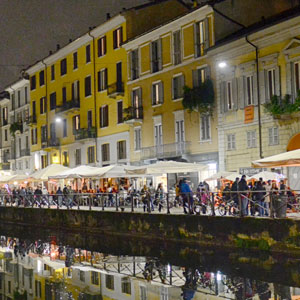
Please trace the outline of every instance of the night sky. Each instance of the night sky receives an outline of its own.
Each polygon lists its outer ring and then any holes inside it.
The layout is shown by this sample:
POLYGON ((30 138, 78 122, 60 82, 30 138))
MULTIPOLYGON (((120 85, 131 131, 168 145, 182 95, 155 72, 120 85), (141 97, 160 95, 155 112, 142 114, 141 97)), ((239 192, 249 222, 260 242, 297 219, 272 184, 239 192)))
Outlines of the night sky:
POLYGON ((1 43, 0 50, 0 91, 19 78, 20 70, 48 55, 50 50, 55 50, 58 43, 63 46, 68 43, 70 38, 74 39, 87 32, 90 26, 96 26, 105 21, 107 11, 113 15, 117 13, 125 7, 127 8, 148 2, 148 0, 0 0, 0 23, 1 21, 0 36, 1 43))

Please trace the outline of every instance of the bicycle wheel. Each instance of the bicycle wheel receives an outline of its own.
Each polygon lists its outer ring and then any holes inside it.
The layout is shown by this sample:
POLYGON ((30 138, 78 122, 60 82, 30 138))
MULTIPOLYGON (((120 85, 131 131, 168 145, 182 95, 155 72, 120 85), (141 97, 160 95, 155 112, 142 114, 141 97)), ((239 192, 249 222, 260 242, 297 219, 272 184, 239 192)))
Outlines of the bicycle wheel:
POLYGON ((225 205, 221 204, 223 205, 219 205, 218 208, 219 215, 222 216, 226 215, 226 209, 225 205))

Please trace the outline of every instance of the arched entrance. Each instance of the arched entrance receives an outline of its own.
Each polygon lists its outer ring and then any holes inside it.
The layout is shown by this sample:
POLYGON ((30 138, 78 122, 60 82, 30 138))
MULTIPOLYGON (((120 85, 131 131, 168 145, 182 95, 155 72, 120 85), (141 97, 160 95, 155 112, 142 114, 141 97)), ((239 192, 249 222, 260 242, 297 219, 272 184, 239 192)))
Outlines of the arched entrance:
MULTIPOLYGON (((296 190, 300 190, 300 167, 289 167, 288 170, 288 177, 289 185, 292 189, 296 190)), ((290 151, 300 149, 300 133, 299 133, 295 135, 289 140, 287 147, 287 151, 290 151)))

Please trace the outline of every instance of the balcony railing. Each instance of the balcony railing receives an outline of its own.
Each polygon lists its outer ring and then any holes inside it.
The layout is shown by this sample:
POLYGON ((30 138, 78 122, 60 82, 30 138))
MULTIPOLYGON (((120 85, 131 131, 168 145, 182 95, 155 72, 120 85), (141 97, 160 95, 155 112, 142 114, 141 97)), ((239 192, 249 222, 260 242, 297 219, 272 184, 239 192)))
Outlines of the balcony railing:
POLYGON ((20 157, 29 156, 30 156, 30 149, 21 149, 20 156, 20 157))
POLYGON ((42 140, 42 148, 43 148, 59 147, 60 146, 60 142, 59 138, 49 138, 51 139, 46 140, 48 141, 42 140))
POLYGON ((32 125, 37 123, 37 120, 36 115, 33 115, 31 116, 25 120, 25 123, 29 125, 32 125))
POLYGON ((143 107, 127 107, 129 108, 124 109, 124 121, 127 123, 141 122, 143 119, 143 107))
POLYGON ((115 98, 117 96, 123 96, 124 94, 124 83, 122 82, 116 82, 108 86, 107 91, 108 96, 112 98, 115 98))
POLYGON ((80 109, 80 103, 79 99, 72 99, 74 100, 64 102, 61 106, 57 106, 56 109, 56 113, 71 112, 72 112, 76 111, 80 109))
POLYGON ((2 170, 10 170, 10 163, 2 163, 1 166, 2 170))
POLYGON ((146 147, 141 149, 141 157, 142 159, 161 158, 169 158, 181 156, 190 152, 190 147, 191 143, 189 142, 180 142, 176 143, 159 145, 151 147, 146 147))
POLYGON ((92 127, 88 129, 84 128, 82 128, 76 132, 75 136, 75 140, 80 140, 92 138, 96 138, 96 128, 94 127, 92 127))

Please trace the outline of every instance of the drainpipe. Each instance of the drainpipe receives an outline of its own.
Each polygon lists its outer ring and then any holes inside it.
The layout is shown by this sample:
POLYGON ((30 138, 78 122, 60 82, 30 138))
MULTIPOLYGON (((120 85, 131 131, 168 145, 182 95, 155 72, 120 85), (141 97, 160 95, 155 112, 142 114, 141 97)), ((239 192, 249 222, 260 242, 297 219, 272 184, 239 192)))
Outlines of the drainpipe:
POLYGON ((247 35, 245 38, 247 43, 248 43, 253 47, 255 48, 255 52, 256 56, 255 61, 256 59, 256 75, 257 93, 258 111, 258 123, 259 141, 259 157, 262 158, 263 158, 262 139, 261 119, 261 107, 260 94, 259 75, 258 54, 258 47, 251 42, 249 40, 247 35))
POLYGON ((98 154, 97 135, 97 115, 96 96, 96 67, 95 42, 95 38, 91 33, 89 30, 88 35, 92 38, 93 42, 93 68, 94 86, 94 109, 95 127, 95 155, 96 163, 100 162, 99 161, 98 158, 98 154))
MULTIPOLYGON (((47 64, 43 61, 45 60, 41 60, 42 64, 46 67, 44 68, 45 78, 45 91, 46 97, 45 95, 46 101, 46 115, 47 131, 47 144, 49 137, 48 132, 50 132, 50 130, 48 130, 49 122, 49 118, 50 102, 49 105, 49 109, 48 106, 48 83, 47 68, 47 64)), ((60 157, 60 164, 61 162, 61 155, 60 157)), ((51 156, 50 158, 50 163, 51 161, 51 156)))

